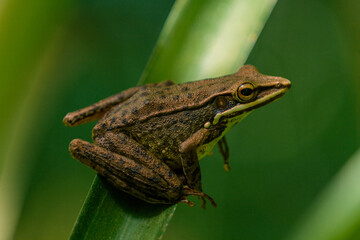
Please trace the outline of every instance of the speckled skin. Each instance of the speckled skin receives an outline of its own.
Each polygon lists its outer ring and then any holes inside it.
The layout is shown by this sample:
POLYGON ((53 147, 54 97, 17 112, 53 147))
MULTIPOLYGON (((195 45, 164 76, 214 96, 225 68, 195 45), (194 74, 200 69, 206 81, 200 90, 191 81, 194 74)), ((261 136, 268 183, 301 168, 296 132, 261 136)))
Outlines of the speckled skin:
POLYGON ((134 196, 151 203, 160 203, 171 204, 179 202, 183 202, 193 205, 185 197, 189 195, 198 195, 202 200, 206 198, 215 206, 215 202, 207 195, 202 192, 201 181, 201 175, 198 160, 208 153, 218 140, 221 153, 224 158, 225 168, 229 170, 228 161, 228 150, 224 136, 227 130, 243 118, 247 113, 280 97, 290 88, 290 81, 279 77, 273 77, 260 74, 253 66, 247 65, 234 74, 218 78, 204 80, 176 85, 169 81, 132 88, 94 104, 88 107, 69 114, 62 120, 66 126, 74 126, 95 119, 100 119, 93 130, 94 145, 79 139, 72 140, 69 148, 72 156, 94 169, 101 175, 118 188, 134 196), (254 86, 252 99, 242 100, 238 92, 243 83, 250 83, 254 86))

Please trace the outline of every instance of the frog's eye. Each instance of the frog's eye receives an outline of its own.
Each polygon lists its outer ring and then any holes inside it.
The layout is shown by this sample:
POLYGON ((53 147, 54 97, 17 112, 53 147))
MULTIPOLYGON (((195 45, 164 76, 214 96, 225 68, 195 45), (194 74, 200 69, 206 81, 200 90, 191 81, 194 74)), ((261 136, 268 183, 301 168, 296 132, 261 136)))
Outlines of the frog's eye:
POLYGON ((256 94, 255 88, 253 84, 249 83, 245 83, 241 85, 240 85, 238 89, 237 90, 237 98, 242 102, 247 102, 255 98, 256 94))

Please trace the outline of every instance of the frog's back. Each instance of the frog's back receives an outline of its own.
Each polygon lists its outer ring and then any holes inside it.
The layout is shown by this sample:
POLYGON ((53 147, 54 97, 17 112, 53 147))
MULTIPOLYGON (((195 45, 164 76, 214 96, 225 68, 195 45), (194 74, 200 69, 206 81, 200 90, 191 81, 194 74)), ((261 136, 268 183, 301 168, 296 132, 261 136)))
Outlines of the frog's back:
POLYGON ((119 128, 141 122, 158 115, 164 115, 186 110, 200 107, 210 101, 213 96, 229 93, 230 95, 231 92, 227 86, 232 84, 231 79, 227 79, 224 76, 224 81, 219 81, 219 78, 215 79, 210 79, 186 83, 163 87, 150 87, 139 91, 126 101, 123 103, 113 107, 101 122, 112 128, 119 128))

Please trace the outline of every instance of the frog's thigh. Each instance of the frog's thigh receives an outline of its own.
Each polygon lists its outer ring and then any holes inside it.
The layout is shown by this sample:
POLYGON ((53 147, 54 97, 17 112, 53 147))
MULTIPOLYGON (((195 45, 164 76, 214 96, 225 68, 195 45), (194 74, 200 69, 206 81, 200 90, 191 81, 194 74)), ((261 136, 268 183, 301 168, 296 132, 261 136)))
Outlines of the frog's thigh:
POLYGON ((157 158, 141 145, 127 135, 123 133, 118 133, 108 132, 101 136, 94 139, 94 142, 98 145, 110 150, 111 151, 127 157, 131 158, 144 165, 151 169, 158 171, 163 177, 169 180, 177 181, 178 178, 174 171, 167 165, 161 161, 157 158))
POLYGON ((74 158, 89 166, 106 179, 117 188, 145 201, 152 203, 159 203, 170 204, 179 202, 183 194, 183 185, 177 177, 163 175, 164 171, 168 173, 166 167, 161 164, 156 165, 156 167, 150 168, 143 164, 128 157, 122 156, 100 146, 95 145, 79 139, 74 139, 70 144, 69 148, 70 152, 74 158))

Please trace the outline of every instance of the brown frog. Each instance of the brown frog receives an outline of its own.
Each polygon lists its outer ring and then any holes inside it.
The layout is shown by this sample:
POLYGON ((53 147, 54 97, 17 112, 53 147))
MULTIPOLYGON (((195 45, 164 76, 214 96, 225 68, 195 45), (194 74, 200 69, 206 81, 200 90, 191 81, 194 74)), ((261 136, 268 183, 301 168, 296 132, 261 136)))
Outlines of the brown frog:
POLYGON ((230 171, 228 160, 229 152, 224 136, 227 131, 252 111, 279 98, 289 90, 291 83, 287 79, 260 74, 252 65, 245 65, 236 73, 218 78, 208 79, 180 84, 175 84, 170 81, 134 87, 100 101, 90 106, 67 114, 62 122, 67 126, 74 126, 94 120, 99 119, 92 133, 94 144, 76 138, 70 143, 69 150, 73 157, 94 169, 98 173, 119 189, 145 201, 151 203, 172 204, 183 202, 191 206, 195 205, 186 198, 190 195, 200 196, 204 207, 206 197, 215 208, 216 204, 213 199, 203 192, 201 182, 201 174, 198 160, 208 154, 217 142, 223 158, 225 170, 230 171))

